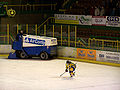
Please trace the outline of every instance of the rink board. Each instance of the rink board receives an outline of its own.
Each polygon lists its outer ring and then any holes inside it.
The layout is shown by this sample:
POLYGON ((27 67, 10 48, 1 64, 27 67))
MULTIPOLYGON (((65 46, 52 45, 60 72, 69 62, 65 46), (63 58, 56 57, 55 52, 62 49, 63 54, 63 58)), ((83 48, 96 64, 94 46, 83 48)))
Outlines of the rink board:
MULTIPOLYGON (((93 63, 103 64, 107 65, 116 66, 120 66, 120 53, 116 52, 104 51, 96 50, 96 51, 95 53, 94 51, 92 56, 92 53, 91 53, 90 53, 92 57, 94 54, 96 53, 96 56, 94 58, 96 57, 96 59, 94 59, 84 58, 87 56, 84 56, 85 50, 87 49, 80 49, 79 47, 79 52, 81 51, 82 54, 81 55, 83 55, 82 59, 80 55, 79 57, 76 55, 78 54, 77 50, 78 48, 68 47, 58 47, 57 54, 58 52, 58 58, 65 59, 69 59, 73 60, 86 62, 93 63), (106 57, 107 55, 107 59, 106 57)), ((6 57, 9 55, 7 54, 0 54, 0 57, 6 57)), ((93 51, 95 50, 90 50, 89 49, 90 52, 93 51)), ((86 50, 88 51, 88 49, 86 50)))
POLYGON ((58 53, 57 51, 58 55, 58 58, 65 59, 69 59, 74 60, 87 62, 94 63, 109 65, 116 66, 120 66, 120 53, 107 51, 94 50, 88 49, 79 48, 67 47, 58 47, 58 53), (103 53, 104 51, 104 55, 103 53))
MULTIPOLYGON (((68 57, 57 57, 60 59, 70 60, 84 62, 98 64, 107 65, 120 67, 120 64, 112 63, 106 62, 96 61, 83 59, 72 58, 68 57)), ((0 57, 3 58, 7 58, 9 54, 0 54, 0 57)))
POLYGON ((77 61, 90 63, 99 64, 112 66, 120 67, 120 64, 112 63, 106 62, 96 61, 83 59, 72 58, 64 57, 57 57, 60 59, 70 60, 77 61))
POLYGON ((4 54, 2 53, 6 54, 4 53, 10 53, 12 49, 12 46, 10 45, 0 45, 0 53, 4 54))
POLYGON ((96 54, 96 61, 108 62, 120 64, 120 53, 116 52, 104 51, 97 51, 96 54))

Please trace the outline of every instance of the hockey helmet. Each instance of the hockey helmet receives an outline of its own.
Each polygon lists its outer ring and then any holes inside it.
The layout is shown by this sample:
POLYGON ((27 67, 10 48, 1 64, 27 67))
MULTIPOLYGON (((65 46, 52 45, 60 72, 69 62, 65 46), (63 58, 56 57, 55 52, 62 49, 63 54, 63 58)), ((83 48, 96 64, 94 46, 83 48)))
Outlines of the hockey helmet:
POLYGON ((72 62, 68 60, 65 62, 68 63, 68 64, 72 62))

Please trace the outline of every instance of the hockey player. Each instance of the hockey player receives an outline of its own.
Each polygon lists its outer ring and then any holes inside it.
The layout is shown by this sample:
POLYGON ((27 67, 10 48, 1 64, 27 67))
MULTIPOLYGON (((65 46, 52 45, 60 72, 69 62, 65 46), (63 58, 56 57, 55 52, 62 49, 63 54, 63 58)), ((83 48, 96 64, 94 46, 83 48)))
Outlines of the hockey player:
POLYGON ((75 75, 76 64, 72 63, 71 61, 67 60, 66 63, 66 68, 65 72, 68 72, 69 70, 70 77, 76 76, 75 75))

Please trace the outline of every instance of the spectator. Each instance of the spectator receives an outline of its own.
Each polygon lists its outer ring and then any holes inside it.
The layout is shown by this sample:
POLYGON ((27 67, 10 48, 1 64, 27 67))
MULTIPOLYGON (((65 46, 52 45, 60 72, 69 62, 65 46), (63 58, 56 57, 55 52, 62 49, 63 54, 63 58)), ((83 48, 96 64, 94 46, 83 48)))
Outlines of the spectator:
POLYGON ((115 13, 117 6, 117 2, 119 1, 115 0, 110 0, 109 4, 110 14, 111 16, 115 15, 116 11, 115 13))
POLYGON ((99 16, 100 15, 100 11, 98 7, 95 7, 95 16, 99 16))
POLYGON ((118 12, 118 16, 120 16, 120 2, 119 0, 118 12))
POLYGON ((106 2, 105 0, 104 0, 102 2, 103 7, 104 6, 105 8, 106 2))
POLYGON ((120 7, 119 5, 118 12, 118 16, 120 16, 120 7))
POLYGON ((16 37, 16 41, 22 40, 23 32, 23 30, 19 30, 19 32, 16 37))
POLYGON ((116 11, 115 15, 118 16, 120 16, 120 3, 118 3, 116 10, 116 11))
POLYGON ((94 10, 95 12, 93 5, 90 9, 90 15, 93 15, 94 17, 94 10))
POLYGON ((116 7, 115 9, 114 7, 110 15, 113 16, 115 16, 116 7))
POLYGON ((104 16, 105 14, 105 10, 103 6, 101 7, 100 16, 104 16))
POLYGON ((107 6, 105 10, 106 11, 105 14, 107 16, 111 15, 110 14, 110 10, 108 6, 107 6))
POLYGON ((84 13, 82 14, 86 15, 89 15, 89 8, 85 7, 84 9, 84 13))
POLYGON ((113 5, 112 0, 110 0, 108 5, 109 11, 109 15, 112 15, 113 5))
POLYGON ((116 4, 117 8, 118 6, 119 8, 120 2, 119 0, 116 4))
POLYGON ((116 13, 115 14, 116 16, 120 16, 120 1, 118 1, 117 4, 116 13))

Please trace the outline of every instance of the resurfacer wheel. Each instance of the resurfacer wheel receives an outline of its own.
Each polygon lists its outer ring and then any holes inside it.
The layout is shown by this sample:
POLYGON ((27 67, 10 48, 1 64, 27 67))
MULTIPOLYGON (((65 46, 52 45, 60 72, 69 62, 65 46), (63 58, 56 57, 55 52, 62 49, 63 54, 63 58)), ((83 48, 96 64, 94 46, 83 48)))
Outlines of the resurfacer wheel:
POLYGON ((40 58, 43 60, 47 60, 48 58, 48 54, 45 52, 43 52, 40 54, 40 58))
POLYGON ((25 59, 26 57, 25 53, 23 52, 20 53, 20 58, 25 59))

